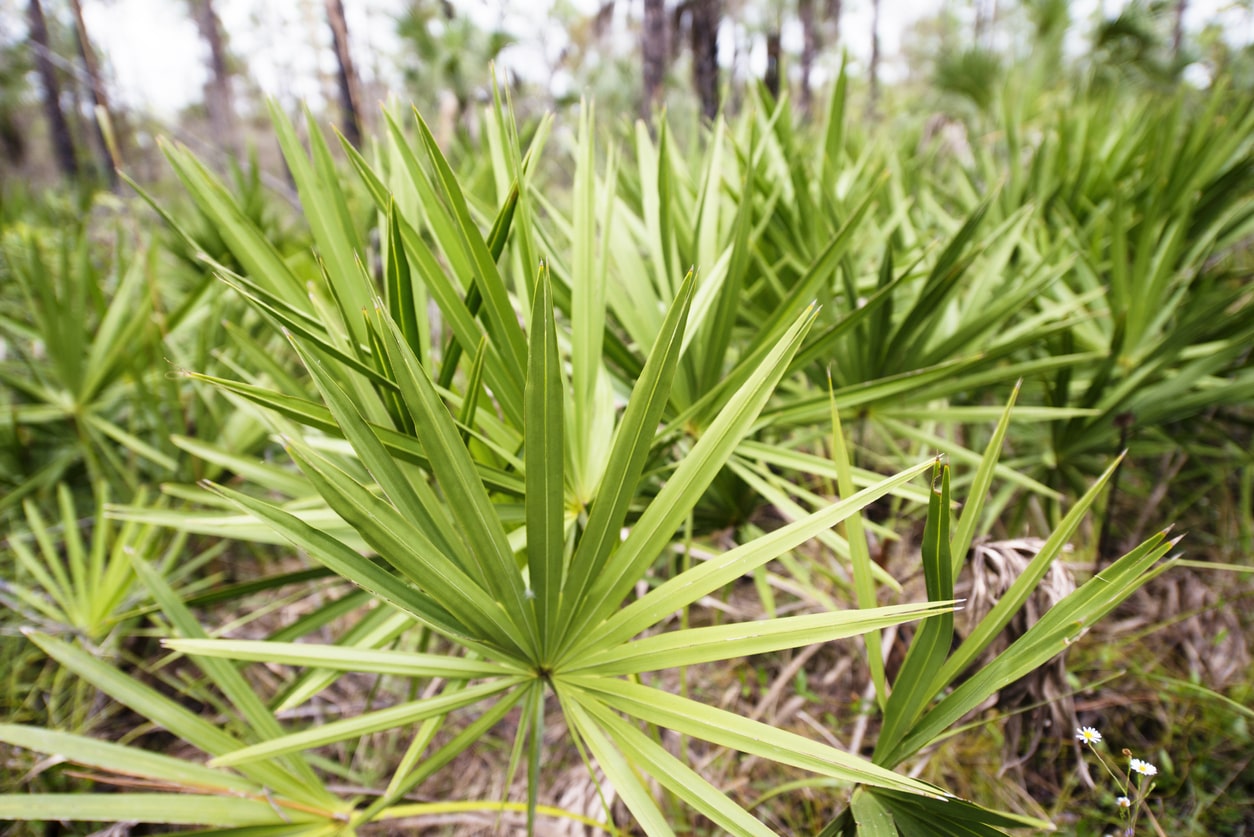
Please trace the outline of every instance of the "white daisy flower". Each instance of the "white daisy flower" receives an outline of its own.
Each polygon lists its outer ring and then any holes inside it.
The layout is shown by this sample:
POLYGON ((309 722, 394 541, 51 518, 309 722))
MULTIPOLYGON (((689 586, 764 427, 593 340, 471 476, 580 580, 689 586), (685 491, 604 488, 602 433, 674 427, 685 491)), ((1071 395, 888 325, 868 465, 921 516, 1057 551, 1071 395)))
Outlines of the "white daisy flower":
POLYGON ((1083 743, 1091 746, 1102 741, 1102 736, 1098 730, 1092 727, 1085 726, 1077 729, 1075 738, 1083 743))

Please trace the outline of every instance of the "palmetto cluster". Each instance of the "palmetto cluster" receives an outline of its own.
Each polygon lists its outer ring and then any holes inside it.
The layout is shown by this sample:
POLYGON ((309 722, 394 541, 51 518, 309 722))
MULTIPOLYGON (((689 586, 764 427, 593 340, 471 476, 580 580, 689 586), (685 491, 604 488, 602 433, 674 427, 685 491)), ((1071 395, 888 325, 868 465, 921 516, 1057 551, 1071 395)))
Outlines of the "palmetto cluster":
MULTIPOLYGON (((814 149, 797 140, 785 103, 712 128, 699 152, 685 157, 667 126, 634 132, 634 156, 600 158, 589 108, 573 140, 570 181, 554 189, 539 172, 552 124, 544 118, 523 137, 499 99, 489 109, 483 153, 457 175, 423 122, 392 116, 369 154, 345 144, 346 172, 311 118, 307 151, 282 112, 273 119, 312 237, 313 257, 282 253, 199 160, 177 145, 166 152, 186 191, 231 254, 231 265, 205 259, 235 315, 214 364, 182 371, 249 426, 231 440, 163 439, 205 462, 210 480, 169 489, 186 508, 112 507, 116 517, 279 545, 314 566, 268 580, 275 586, 334 578, 352 589, 263 640, 212 637, 164 567, 131 560, 173 653, 187 656, 223 723, 199 717, 179 701, 62 636, 32 631, 30 639, 67 669, 205 756, 188 760, 38 727, 0 726, 0 740, 142 783, 134 794, 0 796, 0 816, 134 820, 319 835, 437 810, 406 798, 495 728, 513 730, 507 771, 526 773, 527 799, 465 801, 544 816, 546 706, 560 710, 563 743, 609 782, 646 834, 673 834, 672 801, 733 834, 772 834, 750 806, 713 783, 667 742, 685 737, 801 770, 853 790, 833 799, 824 834, 897 834, 944 826, 980 835, 1044 823, 959 800, 901 769, 1002 688, 1045 664, 1157 572, 1175 542, 1159 532, 1066 594, 997 656, 985 655, 1067 547, 1117 465, 1091 462, 1106 413, 1140 401, 1136 381, 1201 400, 1236 355, 1229 344, 1206 364, 1182 337, 1174 355, 1146 348, 1163 324, 1139 307, 1112 334, 1093 324, 1097 263, 1115 270, 1128 238, 1115 234, 1109 259, 1062 251, 1102 219, 1080 220, 1082 182, 1052 191, 1050 208, 1083 227, 1057 236, 1017 181, 995 196, 956 186, 946 200, 915 163, 847 131, 843 76, 814 149), (858 755, 668 690, 654 673, 860 636, 879 720, 873 753, 858 755), (787 563, 818 543, 854 607, 805 606, 799 614, 691 627, 669 621, 741 579, 787 563), (955 582, 976 536, 988 531, 1018 493, 1045 500, 1053 530, 960 642, 954 631, 955 582), (331 791, 320 750, 389 731, 405 743, 378 793, 360 798, 331 791), (901 583, 871 557, 867 535, 893 535, 863 513, 875 503, 926 515, 917 557, 927 596, 900 602, 901 583), (350 672, 404 679, 411 698, 315 726, 288 715, 350 672), (250 663, 298 669, 280 695, 263 695, 246 673, 250 663), (879 632, 918 619, 899 665, 886 666, 879 632), (1012 423, 1051 453, 1000 460, 1012 423), (1193 363, 1205 380, 1192 391, 1173 369, 1193 363), (746 523, 758 505, 777 516, 762 530, 746 523), (1131 366, 1095 357, 1113 345, 1131 366), (683 544, 702 539, 700 562, 683 544)), ((1214 209, 1196 222, 1215 234, 1183 250, 1184 227, 1135 232, 1148 251, 1195 267, 1208 242, 1232 236, 1238 211, 1214 209)), ((1200 309, 1180 314, 1196 338, 1241 340, 1251 327, 1246 316, 1214 335, 1200 309)), ((1227 285, 1209 282, 1206 306, 1233 303, 1227 285)), ((1163 278, 1155 299, 1181 299, 1163 278)))

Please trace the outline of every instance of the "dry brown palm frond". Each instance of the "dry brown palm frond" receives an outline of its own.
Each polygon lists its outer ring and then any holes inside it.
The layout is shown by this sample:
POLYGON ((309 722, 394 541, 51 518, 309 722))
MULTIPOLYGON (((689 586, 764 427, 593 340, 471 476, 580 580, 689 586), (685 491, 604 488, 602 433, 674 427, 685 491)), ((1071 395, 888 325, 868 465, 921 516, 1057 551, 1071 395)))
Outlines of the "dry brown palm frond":
MULTIPOLYGON (((1002 773, 1017 771, 1036 755, 1046 737, 1056 740, 1074 725, 1074 705, 1067 686, 1064 654, 1003 689, 990 703, 1005 717, 1002 773)), ((1038 554, 1046 542, 1036 537, 975 544, 964 575, 958 581, 956 595, 967 599, 965 609, 959 613, 956 628, 962 634, 967 634, 987 616, 1038 554)), ((1055 561, 1006 628, 993 641, 980 658, 981 666, 1001 654, 1056 604, 1076 589, 1075 578, 1063 562, 1055 561)))
POLYGON ((1189 568, 1180 568, 1156 579, 1132 597, 1122 610, 1124 617, 1108 627, 1111 632, 1153 631, 1153 642, 1163 655, 1177 658, 1182 667, 1212 689, 1221 691, 1247 677, 1251 662, 1248 629, 1243 625, 1230 588, 1226 587, 1225 574, 1189 568))

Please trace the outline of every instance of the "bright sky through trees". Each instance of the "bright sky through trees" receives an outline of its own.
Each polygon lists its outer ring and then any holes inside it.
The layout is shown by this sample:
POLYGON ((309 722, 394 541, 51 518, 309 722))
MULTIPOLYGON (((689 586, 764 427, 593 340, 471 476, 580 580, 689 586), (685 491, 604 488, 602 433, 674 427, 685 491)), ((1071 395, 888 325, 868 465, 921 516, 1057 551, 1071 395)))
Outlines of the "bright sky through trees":
MULTIPOLYGON (((165 0, 118 0, 84 3, 90 30, 101 46, 122 101, 163 118, 200 99, 205 69, 200 53, 204 49, 183 4, 165 0)), ((329 49, 310 49, 311 42, 327 46, 330 37, 314 3, 273 3, 260 0, 218 0, 219 14, 230 39, 231 50, 247 62, 247 72, 264 93, 284 99, 318 99, 325 89, 319 79, 334 72, 334 59, 329 49)), ((503 66, 534 82, 545 80, 566 36, 563 26, 535 9, 555 6, 554 0, 521 3, 504 0, 462 0, 454 5, 485 29, 500 26, 519 40, 501 56, 503 66)), ((399 47, 394 22, 409 0, 349 0, 345 5, 354 48, 364 77, 390 80, 390 58, 399 47)), ((936 11, 945 0, 882 0, 881 33, 885 75, 890 78, 904 70, 895 60, 899 56, 902 33, 910 23, 936 11)), ((1192 0, 1187 9, 1186 29, 1195 30, 1207 21, 1221 18, 1233 38, 1249 41, 1251 19, 1226 0, 1192 0)), ((869 55, 870 0, 846 0, 842 21, 843 43, 856 61, 869 55)), ((1105 14, 1115 14, 1123 0, 1075 0, 1072 13, 1075 21, 1089 20, 1100 4, 1105 14)), ((639 3, 620 2, 616 14, 639 17, 639 3)), ((784 49, 796 51, 800 34, 784 28, 784 49)), ((766 57, 749 52, 750 71, 758 72, 766 57)), ((596 11, 594 0, 575 0, 574 5, 596 11)), ((952 4, 970 11, 967 3, 952 4)))

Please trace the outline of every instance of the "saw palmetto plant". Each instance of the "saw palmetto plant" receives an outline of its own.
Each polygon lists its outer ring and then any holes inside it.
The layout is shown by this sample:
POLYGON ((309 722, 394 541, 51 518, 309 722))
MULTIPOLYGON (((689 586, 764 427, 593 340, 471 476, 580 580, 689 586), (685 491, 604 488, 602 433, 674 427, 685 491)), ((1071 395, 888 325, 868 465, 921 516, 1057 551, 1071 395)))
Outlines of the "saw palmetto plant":
POLYGON ((61 230, 29 229, 7 233, 2 243, 6 278, 19 293, 6 295, 0 310, 0 336, 8 348, 0 362, 0 379, 5 383, 5 407, 0 428, 13 451, 5 458, 13 463, 2 476, 6 488, 1 510, 36 491, 49 489, 67 474, 77 477, 85 472, 91 481, 108 481, 129 493, 137 487, 141 474, 170 475, 178 467, 167 437, 175 427, 152 392, 170 386, 154 361, 159 355, 160 335, 150 314, 153 298, 149 287, 155 267, 152 250, 132 251, 126 238, 119 233, 113 258, 102 266, 91 251, 91 238, 83 229, 61 230))
MULTIPOLYGON (((199 825, 223 834, 347 834, 467 810, 522 817, 529 831, 551 816, 614 833, 616 803, 641 833, 771 834, 788 827, 741 789, 719 787, 686 745, 778 768, 825 797, 808 825, 829 834, 913 834, 925 822, 976 835, 1050 826, 1042 817, 993 811, 912 776, 911 760, 935 749, 1000 689, 1050 661, 1158 572, 1174 543, 1160 532, 1077 587, 991 661, 985 653, 1079 531, 1115 466, 1069 497, 1000 456, 1015 423, 1091 419, 1099 407, 1014 400, 1042 379, 1094 361, 1084 350, 1044 356, 1037 345, 1089 317, 1093 292, 1053 293, 1076 261, 1056 242, 1042 242, 1036 208, 907 195, 901 158, 846 131, 842 77, 818 154, 804 152, 784 104, 711 129, 699 155, 685 155, 665 126, 633 132, 634 157, 600 153, 590 108, 569 135, 542 119, 523 136, 499 99, 488 110, 479 178, 460 179, 423 121, 392 114, 368 152, 343 145, 344 165, 311 117, 301 129, 275 108, 273 120, 313 241, 313 257, 278 248, 221 182, 183 147, 165 148, 171 164, 225 257, 201 257, 222 287, 206 294, 239 319, 214 331, 226 344, 176 355, 180 376, 204 388, 212 439, 171 431, 161 443, 199 460, 209 480, 165 488, 181 505, 111 507, 116 519, 278 546, 260 580, 191 591, 171 582, 171 568, 123 551, 101 576, 150 596, 127 613, 147 616, 164 640, 159 662, 123 666, 46 618, 26 633, 52 659, 132 714, 137 730, 119 743, 32 726, 0 724, 0 742, 85 767, 87 779, 125 793, 0 795, 0 818, 199 825), (860 753, 726 707, 686 687, 686 672, 837 640, 865 658, 876 743, 860 753), (1068 506, 1027 567, 963 638, 954 633, 955 582, 975 538, 991 530, 1013 490, 1068 506), (414 795, 458 766, 489 735, 506 742, 499 795, 433 801, 414 795), (581 761, 603 801, 597 816, 548 804, 555 761, 581 761), (912 601, 869 544, 904 536, 917 519, 923 592, 912 601), (222 626, 211 607, 290 587, 301 617, 278 629, 251 613, 222 626), (319 696, 366 676, 389 682, 343 716, 318 722, 319 696), (727 619, 717 605, 745 578, 763 600, 760 619, 727 619), (551 189, 540 164, 542 153, 570 161, 570 183, 551 189), (377 786, 361 787, 355 763, 383 764, 377 786), (817 588, 814 569, 850 606, 817 588), (881 632, 901 638, 896 661, 881 632)), ((166 211, 170 228, 196 253, 194 226, 166 211)), ((58 576, 45 574, 53 600, 77 601, 58 576)), ((37 579, 41 559, 27 549, 21 563, 37 579)))
MULTIPOLYGON (((672 542, 700 496, 754 423, 809 326, 813 314, 803 310, 680 461, 666 465, 661 487, 643 508, 633 508, 678 366, 696 283, 691 276, 678 288, 604 453, 598 489, 582 502, 570 495, 568 469, 586 435, 569 418, 565 363, 559 339, 549 272, 540 266, 526 329, 505 309, 489 321, 495 341, 480 338, 470 383, 491 382, 501 417, 472 390, 455 398, 439 385, 438 370, 425 368, 413 321, 410 260, 421 263, 424 251, 410 253, 399 230, 406 221, 391 209, 386 299, 369 297, 360 264, 347 276, 328 266, 328 290, 367 301, 364 312, 343 307, 343 333, 313 319, 260 286, 282 289, 287 277, 259 272, 236 278, 291 339, 321 397, 317 429, 278 417, 289 454, 326 502, 369 546, 376 560, 271 503, 219 485, 211 488, 269 525, 302 551, 444 639, 445 654, 423 654, 207 639, 157 576, 146 574, 180 639, 168 644, 197 658, 249 722, 244 740, 214 735, 179 712, 179 734, 211 755, 212 789, 251 779, 253 790, 222 800, 205 824, 232 826, 261 811, 260 822, 297 811, 317 829, 385 818, 408 790, 476 739, 464 733, 434 752, 426 750, 445 717, 461 707, 479 706, 478 730, 521 706, 517 753, 533 776, 530 809, 534 813, 543 753, 537 720, 549 695, 559 701, 570 735, 613 785, 637 819, 652 831, 670 830, 644 779, 654 780, 721 826, 740 833, 770 832, 643 731, 666 729, 855 783, 941 797, 940 791, 828 746, 647 685, 648 673, 848 636, 951 609, 952 601, 814 614, 643 635, 675 612, 825 530, 930 466, 926 462, 816 513, 683 572, 638 598, 632 593, 672 542), (219 657, 394 674, 444 683, 429 697, 309 729, 285 731, 219 657), (383 729, 419 725, 413 743, 384 795, 355 809, 329 800, 308 782, 302 751, 383 729), (341 453, 318 448, 326 428, 348 443, 341 453), (273 795, 273 807, 259 800, 259 785, 273 795)), ((174 711, 169 703, 52 636, 31 635, 47 652, 115 698, 148 716, 174 711)), ((477 279, 485 306, 508 303, 482 236, 468 222, 455 180, 440 181, 453 221, 451 232, 484 270, 477 279)), ((99 818, 114 801, 79 801, 81 817, 99 818)), ((282 400, 282 393, 248 390, 255 401, 282 400)), ((602 358, 571 352, 577 370, 602 358)), ((154 820, 186 823, 186 813, 154 820)), ((438 177, 443 162, 429 144, 438 177)), ((18 729, 9 740, 33 741, 18 729)))

